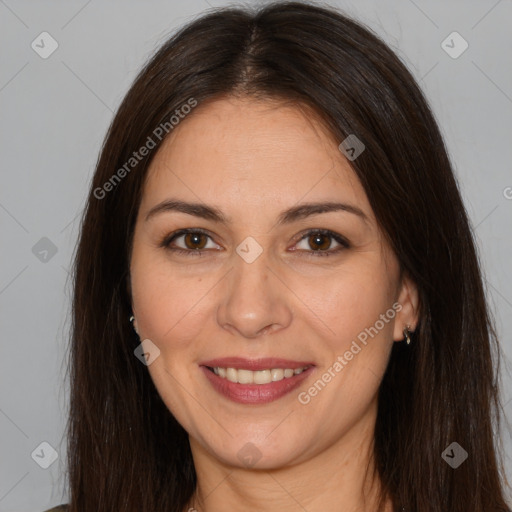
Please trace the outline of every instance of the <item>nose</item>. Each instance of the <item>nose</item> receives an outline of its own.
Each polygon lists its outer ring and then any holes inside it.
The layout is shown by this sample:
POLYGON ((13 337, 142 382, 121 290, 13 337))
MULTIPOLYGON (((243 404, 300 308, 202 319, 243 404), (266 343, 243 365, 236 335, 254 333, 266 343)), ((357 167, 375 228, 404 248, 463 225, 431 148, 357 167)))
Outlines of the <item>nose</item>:
POLYGON ((292 310, 289 302, 292 294, 283 282, 269 266, 265 251, 255 261, 248 263, 236 254, 234 256, 234 267, 228 274, 225 279, 220 301, 217 311, 217 321, 220 326, 234 334, 248 338, 256 338, 288 327, 292 319, 292 310))

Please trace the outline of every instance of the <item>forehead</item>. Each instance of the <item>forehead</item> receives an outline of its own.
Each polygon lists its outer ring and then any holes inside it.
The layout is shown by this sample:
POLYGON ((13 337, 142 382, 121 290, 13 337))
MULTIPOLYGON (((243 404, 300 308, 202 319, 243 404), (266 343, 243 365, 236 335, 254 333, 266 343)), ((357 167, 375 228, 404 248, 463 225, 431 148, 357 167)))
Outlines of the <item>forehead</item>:
POLYGON ((343 199, 356 202, 370 214, 370 209, 363 188, 348 162, 339 150, 335 140, 310 110, 276 101, 265 101, 250 99, 226 98, 200 105, 174 129, 159 149, 149 169, 142 202, 158 202, 171 192, 192 200, 218 204, 225 201, 258 205, 271 204, 289 205, 302 199, 306 201, 343 199))

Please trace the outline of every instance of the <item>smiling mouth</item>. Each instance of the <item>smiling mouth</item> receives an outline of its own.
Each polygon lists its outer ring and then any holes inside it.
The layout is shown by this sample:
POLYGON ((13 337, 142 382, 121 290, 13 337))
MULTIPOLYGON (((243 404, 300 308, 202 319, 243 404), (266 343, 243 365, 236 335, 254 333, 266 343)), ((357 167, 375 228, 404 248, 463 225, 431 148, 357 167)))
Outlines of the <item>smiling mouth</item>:
POLYGON ((249 405, 261 405, 273 402, 287 395, 300 386, 315 370, 315 365, 303 362, 286 362, 275 360, 269 360, 265 362, 235 361, 229 359, 224 362, 225 366, 218 366, 222 362, 209 362, 200 366, 207 380, 217 393, 234 402, 249 405), (246 366, 253 366, 253 370, 247 369, 246 366))
POLYGON ((238 369, 230 367, 215 367, 205 366, 208 370, 214 373, 221 378, 233 383, 262 385, 280 381, 291 378, 295 375, 298 375, 312 366, 310 364, 302 367, 293 369, 289 368, 272 368, 254 371, 247 369, 238 369))

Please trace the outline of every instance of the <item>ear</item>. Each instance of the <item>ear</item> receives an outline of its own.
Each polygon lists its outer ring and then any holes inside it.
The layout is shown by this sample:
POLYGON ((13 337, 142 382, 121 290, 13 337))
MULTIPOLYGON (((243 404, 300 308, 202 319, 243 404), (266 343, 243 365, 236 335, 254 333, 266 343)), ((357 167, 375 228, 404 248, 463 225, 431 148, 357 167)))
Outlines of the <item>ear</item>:
POLYGON ((402 277, 397 301, 401 306, 400 310, 397 309, 397 313, 395 319, 393 341, 402 341, 404 338, 403 330, 407 325, 412 333, 415 330, 418 323, 419 298, 417 286, 405 273, 402 277))
POLYGON ((137 325, 137 321, 135 317, 133 320, 133 327, 136 333, 139 335, 138 327, 137 325))
MULTIPOLYGON (((132 312, 133 310, 133 304, 131 290, 131 282, 130 275, 128 274, 125 281, 126 289, 126 291, 128 295, 129 301, 131 302, 132 312)), ((138 330, 137 323, 135 316, 133 316, 132 325, 136 333, 139 334, 138 330)))

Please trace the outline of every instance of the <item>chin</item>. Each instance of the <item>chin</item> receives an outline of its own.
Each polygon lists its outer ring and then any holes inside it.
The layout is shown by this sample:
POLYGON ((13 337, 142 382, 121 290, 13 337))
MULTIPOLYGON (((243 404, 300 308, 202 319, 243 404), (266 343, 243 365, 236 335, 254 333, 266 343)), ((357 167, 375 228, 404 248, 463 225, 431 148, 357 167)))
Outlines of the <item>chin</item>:
POLYGON ((296 440, 288 435, 273 440, 252 438, 246 434, 240 436, 240 440, 230 439, 228 446, 222 447, 210 447, 209 451, 226 465, 241 468, 259 470, 270 470, 292 465, 299 461, 300 454, 297 450, 298 445, 303 446, 304 440, 302 436, 296 440))

